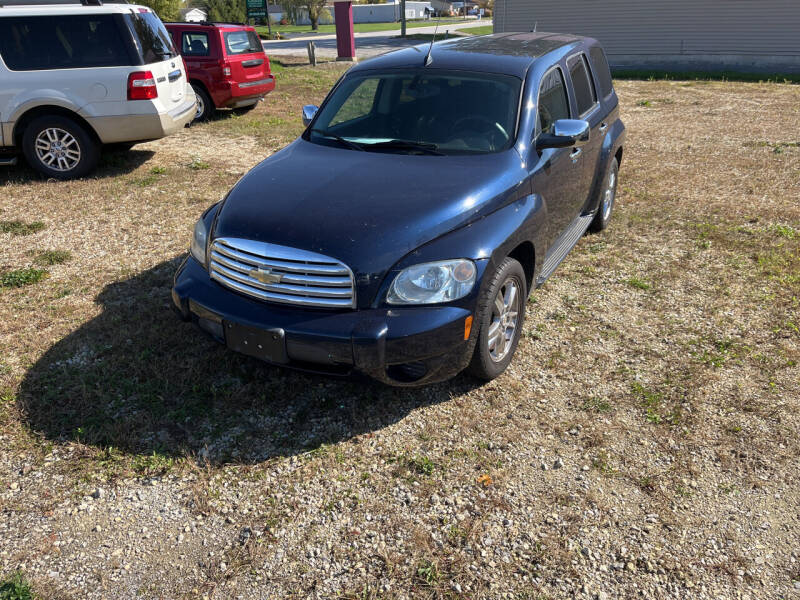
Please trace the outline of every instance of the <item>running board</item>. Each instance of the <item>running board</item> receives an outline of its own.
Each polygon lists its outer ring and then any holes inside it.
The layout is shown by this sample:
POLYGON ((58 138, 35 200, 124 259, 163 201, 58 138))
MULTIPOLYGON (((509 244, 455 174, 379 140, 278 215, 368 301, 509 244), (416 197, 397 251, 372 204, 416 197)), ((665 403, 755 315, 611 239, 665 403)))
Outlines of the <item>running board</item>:
POLYGON ((17 157, 10 157, 6 158, 0 157, 0 166, 13 166, 17 164, 17 157))
POLYGON ((537 280, 537 287, 543 284, 555 270, 581 238, 593 220, 594 215, 579 216, 562 234, 547 254, 539 276, 537 280))

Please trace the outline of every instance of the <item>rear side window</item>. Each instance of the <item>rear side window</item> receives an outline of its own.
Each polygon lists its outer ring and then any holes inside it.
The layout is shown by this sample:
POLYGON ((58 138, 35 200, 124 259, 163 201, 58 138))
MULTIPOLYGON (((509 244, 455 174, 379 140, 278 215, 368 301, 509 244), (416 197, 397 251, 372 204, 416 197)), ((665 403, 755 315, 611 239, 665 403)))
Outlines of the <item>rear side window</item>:
POLYGON ((594 85, 590 77, 586 60, 585 55, 581 55, 568 62, 570 75, 575 93, 578 112, 579 116, 589 111, 597 101, 594 85))
POLYGON ((139 12, 126 15, 134 34, 134 38, 139 52, 142 64, 150 64, 163 61, 177 57, 172 41, 166 29, 160 19, 153 12, 139 12))
POLYGON ((562 74, 560 69, 557 68, 552 70, 544 76, 540 88, 539 94, 538 123, 538 131, 542 133, 552 133, 553 126, 556 120, 563 119, 568 119, 570 116, 566 90, 562 74))
POLYGON ((252 53, 263 52, 263 47, 258 37, 253 31, 239 31, 223 32, 225 42, 226 54, 231 55, 252 53))
POLYGON ((0 17, 0 55, 9 69, 16 71, 122 66, 135 64, 123 40, 119 21, 112 15, 78 15, 72 16, 0 17))
POLYGON ((613 89, 613 85, 609 65, 604 52, 600 46, 594 46, 590 51, 590 55, 594 71, 598 81, 600 95, 604 98, 608 96, 613 89))
POLYGON ((209 39, 207 33, 197 32, 187 32, 182 34, 182 54, 188 56, 209 56, 209 39))

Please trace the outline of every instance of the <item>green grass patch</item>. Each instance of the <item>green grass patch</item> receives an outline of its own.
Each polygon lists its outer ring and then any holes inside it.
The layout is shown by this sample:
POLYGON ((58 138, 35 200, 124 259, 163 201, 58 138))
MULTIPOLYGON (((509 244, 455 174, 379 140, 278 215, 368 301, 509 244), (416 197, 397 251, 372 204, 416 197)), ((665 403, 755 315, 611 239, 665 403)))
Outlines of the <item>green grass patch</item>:
POLYGON ((647 389, 640 382, 633 382, 631 386, 633 393, 637 396, 640 401, 641 405, 645 408, 647 420, 654 424, 660 424, 662 419, 658 412, 661 405, 662 398, 661 394, 652 391, 647 389))
POLYGON ((196 157, 189 163, 188 167, 193 170, 204 170, 210 168, 210 164, 196 157))
POLYGON ((607 400, 595 397, 585 400, 582 406, 583 410, 591 412, 602 413, 607 412, 611 410, 611 405, 607 400))
POLYGON ((791 240, 799 236, 798 230, 788 225, 778 224, 773 224, 769 229, 774 233, 781 237, 791 240))
POLYGON ((39 221, 28 223, 17 220, 12 221, 0 221, 0 233, 10 233, 11 235, 20 236, 30 235, 43 230, 46 226, 43 222, 39 221))
POLYGON ((628 285, 637 289, 643 290, 647 290, 651 289, 651 284, 645 280, 635 276, 634 276, 624 280, 628 285))
MULTIPOLYGON (((728 360, 736 359, 749 350, 748 346, 742 346, 734 343, 734 341, 726 338, 714 341, 711 349, 705 348, 701 351, 693 354, 699 358, 704 363, 714 368, 720 368, 724 366, 728 360)), ((697 341, 697 346, 702 345, 702 341, 697 341)))
POLYGON ((428 475, 432 475, 436 466, 428 456, 416 456, 408 460, 408 464, 410 468, 420 474, 428 475))
POLYGON ((463 33, 467 33, 470 35, 486 35, 493 34, 494 30, 492 24, 487 26, 480 26, 468 28, 459 31, 463 33))
POLYGON ((0 600, 36 600, 37 596, 35 595, 31 585, 23 576, 20 572, 16 572, 0 581, 0 600))
POLYGON ((51 266, 61 264, 71 260, 72 256, 70 252, 65 250, 48 250, 40 253, 34 258, 34 263, 40 266, 51 266))
POLYGON ((26 268, 7 272, 0 275, 0 287, 14 288, 34 284, 44 279, 48 276, 48 271, 42 269, 26 268))
POLYGON ((433 586, 439 582, 440 574, 437 565, 433 562, 429 560, 422 560, 417 567, 417 578, 423 583, 429 586, 433 586))
MULTIPOLYGON (((331 34, 336 32, 334 23, 333 24, 319 25, 317 31, 312 30, 310 25, 272 25, 272 34, 279 33, 283 35, 288 34, 293 34, 296 38, 301 34, 313 35, 318 34, 331 34)), ((355 33, 366 32, 401 30, 401 22, 389 22, 387 23, 358 23, 353 25, 355 33)), ((407 21, 407 29, 436 26, 436 20, 407 21)), ((462 19, 444 19, 440 22, 440 26, 444 26, 450 24, 460 24, 466 22, 462 19)), ((266 36, 270 33, 267 26, 259 26, 255 28, 259 34, 266 36)))
POLYGON ((157 175, 149 174, 141 178, 132 180, 130 184, 140 187, 147 187, 152 185, 159 181, 159 176, 157 175))
POLYGON ((677 71, 634 69, 612 69, 612 75, 615 79, 642 80, 695 81, 699 82, 720 81, 727 82, 731 81, 744 82, 775 83, 796 84, 800 83, 800 74, 766 73, 751 73, 731 71, 677 71))

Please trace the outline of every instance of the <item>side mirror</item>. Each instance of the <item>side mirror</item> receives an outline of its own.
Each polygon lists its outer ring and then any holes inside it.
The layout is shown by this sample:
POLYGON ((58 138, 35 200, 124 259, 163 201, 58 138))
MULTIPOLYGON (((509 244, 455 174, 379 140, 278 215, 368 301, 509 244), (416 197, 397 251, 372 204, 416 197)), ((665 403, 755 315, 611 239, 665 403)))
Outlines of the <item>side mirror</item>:
POLYGON ((304 126, 308 126, 313 119, 319 107, 314 105, 305 105, 302 110, 302 117, 304 126))
POLYGON ((554 122, 553 133, 543 133, 537 138, 536 145, 537 149, 574 147, 584 145, 590 140, 590 126, 588 122, 584 120, 566 119, 560 119, 554 122))

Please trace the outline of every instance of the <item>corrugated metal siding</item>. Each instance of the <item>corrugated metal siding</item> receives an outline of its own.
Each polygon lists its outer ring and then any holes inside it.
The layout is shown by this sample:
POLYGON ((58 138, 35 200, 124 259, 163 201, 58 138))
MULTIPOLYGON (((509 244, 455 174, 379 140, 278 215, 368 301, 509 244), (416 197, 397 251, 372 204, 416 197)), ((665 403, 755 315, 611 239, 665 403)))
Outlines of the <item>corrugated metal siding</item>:
POLYGON ((800 56, 800 0, 514 0, 496 0, 494 15, 495 31, 531 31, 536 23, 537 30, 574 33, 599 39, 609 55, 742 55, 765 56, 800 56))

